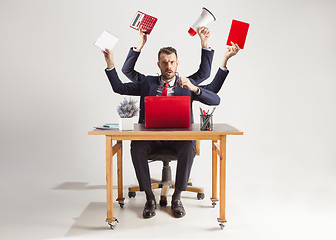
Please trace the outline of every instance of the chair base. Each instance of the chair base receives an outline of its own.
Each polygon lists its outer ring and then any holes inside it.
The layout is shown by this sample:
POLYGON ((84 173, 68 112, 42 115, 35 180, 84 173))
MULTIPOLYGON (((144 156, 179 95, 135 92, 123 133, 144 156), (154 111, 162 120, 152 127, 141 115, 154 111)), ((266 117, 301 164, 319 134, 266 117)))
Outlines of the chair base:
MULTIPOLYGON (((161 192, 160 201, 159 203, 161 207, 167 206, 167 202, 168 192, 170 188, 174 189, 175 185, 173 181, 167 181, 163 182, 156 180, 152 179, 151 182, 151 188, 153 189, 157 189, 162 188, 161 192)), ((197 199, 199 200, 204 199, 205 195, 204 193, 204 189, 200 187, 193 187, 192 184, 189 178, 187 189, 186 191, 193 192, 197 193, 197 199)), ((131 198, 136 196, 136 192, 141 190, 140 189, 139 186, 129 187, 128 192, 129 190, 128 196, 131 198)))

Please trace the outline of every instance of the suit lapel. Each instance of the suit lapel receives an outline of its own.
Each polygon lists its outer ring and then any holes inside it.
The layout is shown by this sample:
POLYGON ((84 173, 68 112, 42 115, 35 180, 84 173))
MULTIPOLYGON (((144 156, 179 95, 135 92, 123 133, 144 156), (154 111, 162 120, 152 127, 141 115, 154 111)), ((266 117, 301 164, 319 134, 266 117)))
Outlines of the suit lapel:
POLYGON ((157 94, 157 90, 159 86, 159 78, 157 77, 152 77, 154 78, 150 81, 153 83, 150 84, 149 95, 150 96, 156 96, 157 94))

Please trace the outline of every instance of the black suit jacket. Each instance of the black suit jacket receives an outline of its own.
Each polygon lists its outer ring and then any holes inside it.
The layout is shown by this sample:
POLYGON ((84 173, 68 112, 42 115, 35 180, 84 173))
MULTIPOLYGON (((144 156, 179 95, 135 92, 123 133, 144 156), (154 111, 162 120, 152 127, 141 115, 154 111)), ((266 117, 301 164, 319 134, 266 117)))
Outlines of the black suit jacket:
MULTIPOLYGON (((112 87, 113 91, 122 95, 140 96, 140 106, 139 123, 144 123, 145 115, 145 111, 144 98, 147 96, 156 96, 156 93, 159 86, 159 80, 158 76, 146 76, 146 79, 138 83, 129 82, 127 83, 122 83, 119 77, 115 68, 109 71, 105 70, 106 73, 112 87)), ((192 101, 196 100, 208 105, 217 105, 220 103, 220 99, 218 95, 213 92, 201 87, 200 86, 201 92, 200 96, 195 94, 189 90, 176 86, 174 90, 174 96, 190 96, 191 102, 191 123, 193 123, 192 106, 192 101)))
MULTIPOLYGON (((194 85, 198 85, 208 78, 211 73, 211 67, 214 54, 214 50, 209 51, 209 50, 202 49, 201 54, 201 62, 198 71, 188 77, 188 78, 193 80, 194 85)), ((135 65, 140 53, 135 51, 131 48, 127 56, 123 66, 122 71, 131 81, 135 83, 143 81, 146 77, 146 76, 138 72, 134 69, 135 65)), ((222 86, 229 72, 228 70, 223 70, 219 68, 214 78, 210 84, 204 85, 199 85, 204 89, 210 90, 215 93, 218 93, 222 86)))
MULTIPOLYGON (((201 54, 201 62, 198 71, 191 75, 186 78, 188 78, 194 80, 197 85, 199 84, 208 78, 209 78, 211 71, 211 67, 214 54, 214 50, 208 50, 202 49, 201 54)), ((143 81, 146 77, 145 75, 138 72, 134 69, 135 67, 136 62, 140 54, 140 52, 136 52, 131 48, 127 56, 123 66, 122 71, 125 75, 128 78, 133 82, 139 82, 143 81)))
MULTIPOLYGON (((124 95, 140 96, 140 106, 139 123, 144 123, 145 115, 145 111, 144 98, 147 96, 156 96, 157 90, 160 84, 159 80, 161 76, 148 76, 134 70, 135 64, 140 54, 132 49, 131 48, 122 69, 123 73, 133 82, 123 83, 121 82, 115 69, 106 72, 111 85, 114 92, 124 95)), ((203 86, 199 86, 201 90, 201 94, 197 95, 189 90, 176 86, 174 90, 174 96, 190 96, 191 102, 191 123, 193 123, 192 105, 192 101, 196 100, 208 105, 217 105, 221 102, 219 97, 215 92, 216 88, 218 84, 210 84, 203 86)), ((193 84, 196 85, 210 76, 212 59, 213 59, 214 50, 209 51, 202 49, 201 59, 201 63, 197 72, 188 77, 193 84)))

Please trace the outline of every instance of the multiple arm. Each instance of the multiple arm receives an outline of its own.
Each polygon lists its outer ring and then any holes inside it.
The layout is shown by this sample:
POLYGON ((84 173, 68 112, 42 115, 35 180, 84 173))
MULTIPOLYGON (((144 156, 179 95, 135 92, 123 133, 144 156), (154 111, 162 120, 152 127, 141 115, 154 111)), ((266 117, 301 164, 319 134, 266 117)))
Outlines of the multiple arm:
POLYGON ((106 74, 108 78, 112 88, 114 92, 122 95, 139 96, 141 96, 139 86, 138 88, 138 84, 130 82, 128 83, 122 83, 114 67, 112 70, 105 70, 106 74))
POLYGON ((192 94, 193 100, 195 100, 207 105, 219 105, 220 103, 220 97, 215 93, 209 90, 205 89, 201 87, 201 93, 202 94, 198 95, 194 93, 192 94))
MULTIPOLYGON (((209 28, 203 27, 198 29, 198 34, 200 38, 201 42, 202 49, 201 58, 201 62, 198 71, 188 77, 194 80, 198 84, 204 81, 210 76, 212 63, 214 52, 213 50, 209 48, 210 33, 209 28)), ((141 51, 145 45, 147 41, 147 35, 145 31, 140 26, 139 33, 139 39, 138 44, 136 48, 130 50, 127 56, 123 66, 122 71, 128 79, 129 78, 132 82, 140 82, 144 80, 145 76, 135 70, 135 65, 141 51)))
POLYGON ((122 67, 122 71, 126 77, 132 81, 133 82, 140 82, 145 79, 145 75, 144 75, 140 73, 135 70, 135 65, 138 58, 142 49, 145 45, 147 41, 147 35, 145 30, 143 30, 142 26, 140 26, 139 31, 139 41, 138 45, 135 49, 131 48, 122 67))
POLYGON ((187 77, 192 79, 198 84, 202 83, 205 80, 210 77, 211 71, 212 62, 214 54, 214 50, 205 50, 203 47, 201 55, 201 62, 198 71, 187 77))
POLYGON ((114 63, 113 54, 112 50, 106 49, 107 50, 101 52, 104 54, 105 60, 107 64, 107 69, 105 69, 108 78, 112 88, 114 92, 118 93, 122 95, 125 95, 140 96, 140 92, 138 84, 134 83, 122 83, 114 67, 114 63))
POLYGON ((238 45, 231 42, 232 46, 228 46, 226 53, 225 51, 223 62, 221 66, 218 70, 214 78, 211 82, 210 84, 204 85, 199 86, 215 93, 218 93, 220 90, 229 72, 229 71, 227 68, 227 63, 229 59, 237 54, 240 49, 238 45))
POLYGON ((192 94, 192 98, 195 100, 199 101, 207 105, 219 105, 220 101, 220 97, 217 94, 212 91, 202 87, 198 87, 195 82, 195 81, 191 79, 191 80, 187 78, 182 77, 177 80, 177 83, 183 88, 190 90, 192 94))
POLYGON ((205 85, 200 85, 201 88, 206 89, 215 93, 218 93, 222 86, 229 72, 227 69, 222 70, 224 69, 219 68, 213 80, 209 84, 205 85))
POLYGON ((240 49, 240 47, 236 44, 232 42, 231 41, 231 46, 229 46, 227 47, 227 51, 225 52, 223 61, 222 66, 224 68, 228 67, 227 66, 227 63, 229 59, 237 54, 240 49))
MULTIPOLYGON (((238 45, 231 42, 232 46, 228 47, 221 66, 212 82, 210 84, 198 86, 198 84, 210 76, 211 66, 213 55, 213 50, 209 51, 204 49, 209 47, 210 31, 204 27, 197 30, 201 40, 202 50, 202 59, 199 70, 195 73, 187 78, 182 77, 178 79, 178 84, 183 88, 190 90, 194 99, 199 101, 208 105, 219 105, 220 99, 217 94, 221 88, 229 72, 226 68, 229 59, 237 54, 240 49, 238 45)), ((119 78, 117 73, 114 67, 113 54, 111 50, 102 51, 104 55, 107 64, 107 68, 113 70, 105 70, 114 92, 124 95, 140 96, 139 83, 146 79, 146 76, 134 70, 135 64, 140 54, 141 49, 143 48, 147 40, 147 34, 140 27, 139 36, 139 43, 135 51, 131 49, 123 66, 122 71, 128 78, 132 80, 132 83, 122 83, 119 78)))
POLYGON ((122 71, 126 77, 132 81, 133 82, 139 82, 143 81, 146 77, 145 75, 138 72, 134 69, 135 65, 136 62, 141 52, 135 51, 132 49, 131 48, 124 63, 122 67, 122 71))
POLYGON ((201 62, 198 71, 187 77, 192 79, 197 83, 195 84, 199 84, 205 80, 210 77, 212 63, 214 52, 209 46, 210 37, 210 33, 211 33, 209 29, 205 27, 200 27, 197 32, 200 38, 202 47, 201 62))

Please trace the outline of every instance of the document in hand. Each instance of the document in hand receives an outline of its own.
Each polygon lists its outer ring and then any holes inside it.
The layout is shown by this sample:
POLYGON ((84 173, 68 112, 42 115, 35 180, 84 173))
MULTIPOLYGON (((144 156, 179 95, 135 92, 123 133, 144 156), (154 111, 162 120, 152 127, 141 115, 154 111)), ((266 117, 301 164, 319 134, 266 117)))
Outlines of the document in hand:
POLYGON ((230 31, 226 45, 232 46, 231 45, 231 41, 236 44, 242 49, 244 48, 245 43, 248 30, 249 26, 249 24, 247 23, 235 20, 232 20, 231 28, 230 31))
POLYGON ((119 40, 118 38, 107 31, 105 30, 99 37, 95 43, 94 44, 98 47, 104 51, 105 51, 106 47, 108 49, 112 49, 118 41, 119 40))

